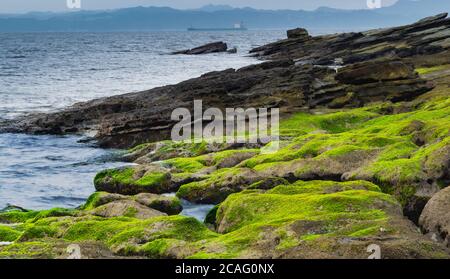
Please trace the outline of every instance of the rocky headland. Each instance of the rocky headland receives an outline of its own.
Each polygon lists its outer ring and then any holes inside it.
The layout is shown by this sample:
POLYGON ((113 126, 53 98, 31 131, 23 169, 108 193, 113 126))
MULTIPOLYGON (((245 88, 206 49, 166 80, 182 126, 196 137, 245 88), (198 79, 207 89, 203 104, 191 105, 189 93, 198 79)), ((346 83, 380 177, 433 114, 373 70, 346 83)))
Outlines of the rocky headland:
POLYGON ((380 245, 383 258, 450 258, 448 239, 450 205, 447 201, 450 182, 450 21, 445 13, 405 26, 361 32, 316 36, 311 36, 302 28, 288 31, 287 39, 253 49, 250 54, 266 61, 247 67, 214 72, 173 85, 80 103, 57 113, 32 115, 0 124, 0 131, 39 134, 89 134, 102 147, 129 148, 123 159, 137 165, 100 172, 93 181, 97 190, 84 205, 76 209, 52 209, 44 211, 30 211, 14 208, 0 214, 0 242, 14 242, 0 248, 0 258, 63 258, 68 244, 78 243, 88 258, 138 257, 155 258, 368 258, 367 247, 372 244, 380 245), (280 124, 281 148, 275 154, 263 154, 261 144, 189 143, 170 141, 170 131, 175 123, 170 116, 175 107, 193 108, 193 99, 202 99, 204 107, 233 107, 280 108, 282 119, 280 124), (178 214, 182 209, 180 198, 194 203, 215 205, 203 222, 178 214), (176 192, 176 197, 163 195, 176 192))

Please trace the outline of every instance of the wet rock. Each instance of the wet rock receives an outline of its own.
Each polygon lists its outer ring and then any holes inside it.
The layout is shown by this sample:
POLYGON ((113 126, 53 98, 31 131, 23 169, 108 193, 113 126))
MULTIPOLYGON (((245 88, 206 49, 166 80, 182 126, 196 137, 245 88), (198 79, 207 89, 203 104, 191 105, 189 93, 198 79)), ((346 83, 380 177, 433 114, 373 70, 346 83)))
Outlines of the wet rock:
POLYGON ((237 49, 236 47, 230 49, 229 50, 228 48, 227 53, 232 54, 236 54, 238 50, 237 49))
POLYGON ((191 49, 174 52, 171 54, 177 54, 194 55, 207 54, 221 52, 226 52, 228 48, 227 44, 223 42, 213 42, 215 43, 211 43, 191 49))

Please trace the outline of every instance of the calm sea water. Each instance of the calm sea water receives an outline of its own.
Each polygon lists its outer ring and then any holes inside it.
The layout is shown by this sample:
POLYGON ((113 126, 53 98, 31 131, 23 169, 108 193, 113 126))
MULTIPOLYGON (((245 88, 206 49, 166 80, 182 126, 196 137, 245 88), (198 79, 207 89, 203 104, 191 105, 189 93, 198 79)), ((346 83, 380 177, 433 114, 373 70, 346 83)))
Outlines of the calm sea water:
MULTIPOLYGON (((148 89, 158 86, 176 83, 210 71, 240 67, 257 62, 252 58, 246 57, 249 49, 285 37, 285 33, 281 31, 249 31, 247 32, 157 32, 135 33, 40 33, 26 34, 0 33, 0 118, 9 119, 31 112, 54 111, 80 101, 85 101, 95 98, 148 89), (230 47, 236 46, 240 52, 236 54, 216 54, 197 56, 167 55, 172 51, 194 47, 206 43, 220 40, 227 42, 230 47)), ((46 209, 56 207, 77 207, 94 191, 92 180, 96 172, 106 168, 118 166, 123 164, 114 161, 118 151, 98 149, 78 142, 79 138, 72 136, 61 137, 0 134, 0 209, 9 204, 31 209, 46 209)))

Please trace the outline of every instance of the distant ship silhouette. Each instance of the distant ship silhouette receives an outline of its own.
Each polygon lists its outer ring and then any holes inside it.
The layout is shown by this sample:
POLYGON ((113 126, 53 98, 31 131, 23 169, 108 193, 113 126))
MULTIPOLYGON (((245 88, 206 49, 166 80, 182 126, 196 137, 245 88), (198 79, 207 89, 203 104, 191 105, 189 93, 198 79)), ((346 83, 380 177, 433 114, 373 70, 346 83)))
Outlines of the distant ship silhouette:
POLYGON ((241 23, 236 23, 233 28, 199 28, 191 27, 186 30, 190 31, 247 31, 248 29, 244 26, 243 22, 239 22, 241 23))

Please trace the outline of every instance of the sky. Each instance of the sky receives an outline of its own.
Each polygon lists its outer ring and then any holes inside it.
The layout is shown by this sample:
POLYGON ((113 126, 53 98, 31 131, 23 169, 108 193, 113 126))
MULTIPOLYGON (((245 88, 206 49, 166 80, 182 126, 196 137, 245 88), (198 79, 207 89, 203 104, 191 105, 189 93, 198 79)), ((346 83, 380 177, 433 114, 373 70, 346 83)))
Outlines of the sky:
MULTIPOLYGON (((383 6, 390 6, 398 0, 275 0, 183 0, 79 0, 81 3, 81 8, 85 10, 111 9, 140 6, 167 6, 182 9, 188 9, 197 8, 208 4, 223 5, 230 5, 234 7, 250 7, 264 9, 297 9, 312 10, 322 6, 347 9, 362 9, 367 8, 367 1, 381 1, 383 6)), ((69 0, 0 0, 0 13, 21 13, 33 11, 50 11, 57 12, 69 10, 66 3, 69 0)))

